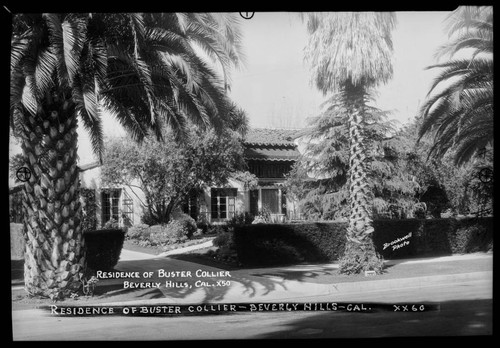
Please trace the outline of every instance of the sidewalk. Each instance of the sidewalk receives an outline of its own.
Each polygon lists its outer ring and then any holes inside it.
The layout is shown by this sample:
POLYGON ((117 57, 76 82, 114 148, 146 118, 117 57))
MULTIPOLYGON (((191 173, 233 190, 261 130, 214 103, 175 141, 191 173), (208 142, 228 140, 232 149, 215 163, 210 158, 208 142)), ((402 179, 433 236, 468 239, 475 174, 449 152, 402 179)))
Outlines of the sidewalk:
POLYGON ((412 288, 416 295, 428 288, 454 284, 458 287, 466 282, 481 283, 484 288, 489 289, 483 296, 492 298, 493 274, 493 253, 479 253, 429 258, 391 260, 385 261, 386 267, 384 274, 373 276, 348 276, 337 274, 338 263, 314 264, 304 264, 280 267, 237 269, 203 259, 195 254, 184 254, 179 250, 174 254, 152 255, 124 249, 115 270, 125 272, 154 272, 151 278, 129 279, 101 279, 97 284, 95 296, 91 299, 92 303, 103 305, 129 305, 227 303, 260 302, 313 302, 363 299, 365 295, 375 292, 384 292, 389 296, 391 291, 402 291, 412 288), (126 281, 133 283, 143 283, 158 284, 158 287, 138 289, 124 286, 126 281), (164 277, 168 272, 172 272, 169 277, 164 277))
MULTIPOLYGON (((151 298, 147 299, 147 304, 164 303, 217 303, 250 302, 309 301, 320 301, 334 297, 338 299, 356 296, 375 291, 395 291, 412 287, 419 289, 453 283, 459 285, 463 282, 484 282, 493 284, 493 255, 489 253, 479 253, 431 258, 392 260, 386 261, 386 273, 379 275, 366 277, 362 275, 352 276, 338 275, 338 263, 301 265, 278 267, 243 269, 231 269, 222 265, 216 267, 212 264, 201 264, 195 256, 178 255, 152 258, 145 253, 142 262, 137 259, 137 254, 125 250, 121 260, 116 268, 122 271, 168 269, 174 271, 191 271, 193 277, 156 278, 152 281, 161 281, 162 287, 151 298), (182 284, 188 282, 192 285, 198 278, 194 277, 196 270, 208 272, 225 273, 230 277, 216 278, 214 283, 210 278, 199 278, 213 287, 206 286, 183 288, 167 288, 162 286, 167 281, 182 284), (218 280, 230 281, 230 286, 214 286, 218 280), (135 265, 129 262, 129 258, 135 258, 135 265)), ((118 289, 112 302, 117 305, 125 303, 130 304, 145 304, 145 296, 124 299, 118 294, 123 291, 118 289)))

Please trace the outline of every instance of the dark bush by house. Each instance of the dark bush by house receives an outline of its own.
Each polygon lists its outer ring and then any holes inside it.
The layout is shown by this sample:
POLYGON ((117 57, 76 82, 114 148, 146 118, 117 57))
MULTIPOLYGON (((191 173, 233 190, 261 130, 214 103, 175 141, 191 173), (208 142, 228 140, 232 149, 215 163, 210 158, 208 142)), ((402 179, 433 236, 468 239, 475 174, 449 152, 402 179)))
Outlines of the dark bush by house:
MULTIPOLYGON (((325 262, 338 260, 344 252, 347 223, 331 222, 318 223, 241 225, 234 227, 234 246, 236 250, 239 262, 245 266, 258 266, 275 265, 306 262, 325 262)), ((385 259, 391 259, 430 256, 440 256, 481 251, 487 251, 493 249, 493 218, 474 219, 476 218, 458 219, 411 219, 389 220, 375 220, 373 238, 376 249, 385 259)))
POLYGON ((299 224, 260 224, 235 226, 234 242, 239 261, 244 265, 252 265, 257 266, 264 265, 285 264, 295 262, 323 262, 338 259, 344 249, 346 223, 301 223, 299 224))
POLYGON ((431 256, 440 256, 492 250, 493 246, 493 218, 458 218, 420 219, 392 220, 374 220, 375 231, 373 237, 377 250, 384 258, 391 259, 431 256))
POLYGON ((87 266, 94 270, 111 270, 118 263, 123 245, 125 233, 122 229, 106 229, 101 230, 96 230, 86 231, 84 235, 87 259, 87 266))

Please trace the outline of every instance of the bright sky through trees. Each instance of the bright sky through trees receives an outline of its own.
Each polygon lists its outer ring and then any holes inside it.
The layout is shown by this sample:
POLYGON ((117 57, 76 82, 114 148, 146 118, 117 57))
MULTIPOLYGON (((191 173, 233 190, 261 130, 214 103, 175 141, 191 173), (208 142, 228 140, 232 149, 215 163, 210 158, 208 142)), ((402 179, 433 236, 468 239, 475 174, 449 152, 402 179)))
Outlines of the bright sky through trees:
MULTIPOLYGON (((307 117, 317 115, 324 97, 310 83, 309 70, 303 58, 303 50, 307 42, 307 34, 305 25, 301 20, 298 13, 290 12, 257 12, 252 19, 246 20, 242 23, 244 46, 247 58, 247 64, 244 70, 233 72, 231 96, 248 114, 252 127, 280 127, 299 128, 305 126, 307 117)), ((435 72, 423 69, 435 62, 434 57, 435 50, 447 40, 443 21, 450 12, 397 12, 397 26, 393 32, 394 54, 394 77, 388 85, 379 88, 378 108, 394 111, 393 117, 403 123, 412 118, 425 97, 435 72)))
MULTIPOLYGON (((299 128, 306 126, 306 119, 319 113, 321 104, 325 99, 323 95, 311 85, 309 69, 304 61, 303 51, 308 39, 305 24, 301 20, 298 12, 257 12, 250 20, 242 20, 243 43, 246 59, 246 66, 238 71, 232 71, 231 98, 246 111, 252 127, 287 128, 299 128)), ((444 19, 450 12, 397 12, 397 26, 393 32, 394 52, 394 77, 388 85, 379 88, 378 108, 385 110, 394 110, 393 117, 402 124, 413 118, 419 106, 424 100, 436 71, 423 70, 428 66, 435 63, 434 54, 437 48, 446 41, 447 37, 444 30, 444 19)), ((79 152, 81 164, 93 161, 88 138, 83 129, 80 138, 79 152)), ((126 134, 120 125, 111 118, 103 118, 105 134, 116 136, 126 134)), ((10 155, 19 152, 19 147, 14 144, 10 150, 10 155)))

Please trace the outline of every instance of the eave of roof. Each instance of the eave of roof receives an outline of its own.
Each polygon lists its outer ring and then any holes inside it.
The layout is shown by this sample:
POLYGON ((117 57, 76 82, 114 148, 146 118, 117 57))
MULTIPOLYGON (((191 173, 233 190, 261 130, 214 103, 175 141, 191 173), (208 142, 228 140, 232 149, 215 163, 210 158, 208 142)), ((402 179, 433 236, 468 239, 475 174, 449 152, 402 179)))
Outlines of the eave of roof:
POLYGON ((299 130, 295 129, 282 129, 260 128, 254 128, 249 130, 244 140, 244 144, 248 146, 266 146, 289 147, 291 148, 296 147, 295 140, 299 130))
POLYGON ((260 160, 283 161, 295 161, 299 156, 299 152, 294 148, 273 148, 260 147, 256 148, 246 148, 244 151, 244 155, 247 160, 260 160))

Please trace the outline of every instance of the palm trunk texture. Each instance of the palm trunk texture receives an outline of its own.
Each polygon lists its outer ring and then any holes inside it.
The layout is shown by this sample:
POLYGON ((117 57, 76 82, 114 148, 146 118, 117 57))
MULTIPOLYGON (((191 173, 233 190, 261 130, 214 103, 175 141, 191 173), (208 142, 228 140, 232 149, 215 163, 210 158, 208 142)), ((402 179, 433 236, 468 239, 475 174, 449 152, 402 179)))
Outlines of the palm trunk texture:
POLYGON ((62 102, 57 98, 48 98, 44 107, 40 108, 36 116, 30 116, 25 112, 22 147, 27 166, 31 172, 31 178, 25 182, 23 202, 26 249, 25 254, 25 289, 30 295, 54 298, 63 298, 78 290, 85 270, 85 257, 84 242, 80 225, 81 207, 79 199, 79 171, 77 165, 77 121, 74 105, 68 101, 62 102))
POLYGON ((355 86, 351 84, 347 84, 345 88, 346 104, 350 106, 349 111, 350 159, 349 171, 350 181, 350 213, 345 252, 340 264, 340 270, 347 273, 358 273, 364 271, 373 270, 379 273, 382 266, 381 256, 376 253, 372 238, 373 230, 371 212, 371 191, 369 186, 367 177, 365 143, 363 131, 363 124, 365 108, 365 91, 362 85, 355 86))

